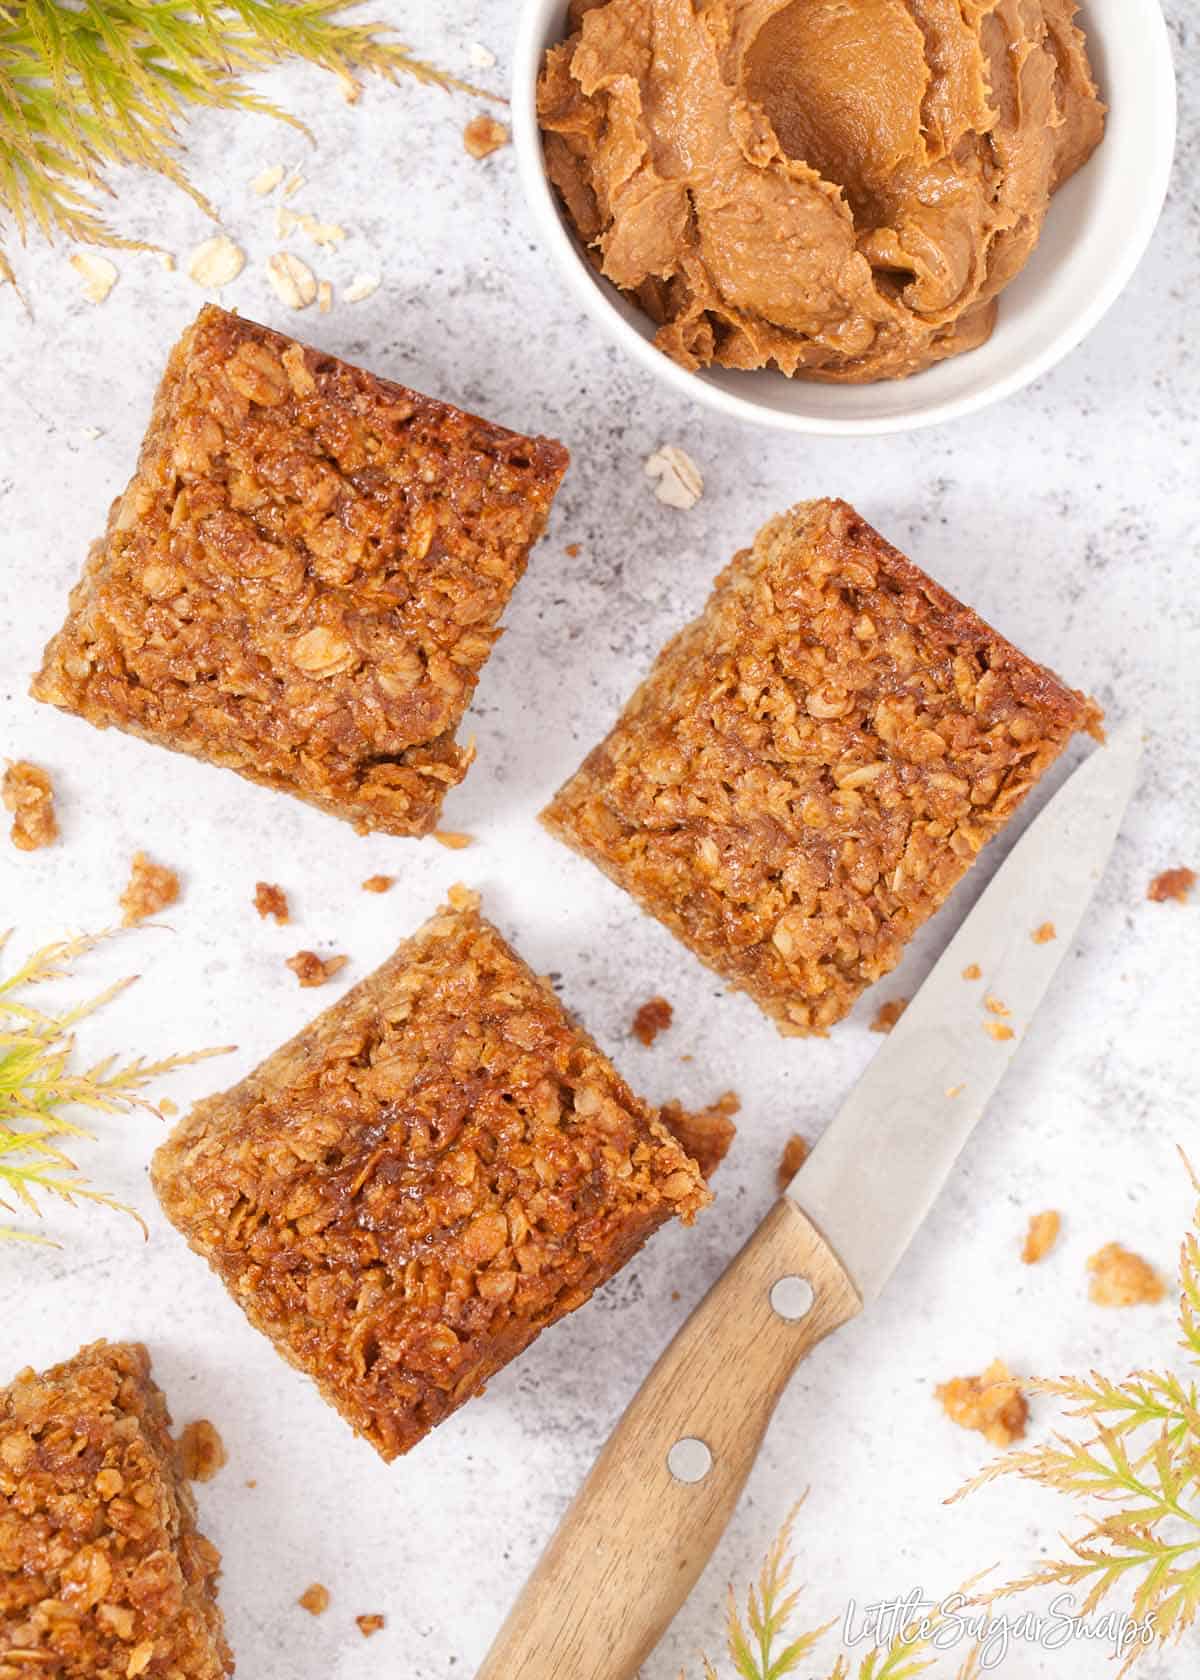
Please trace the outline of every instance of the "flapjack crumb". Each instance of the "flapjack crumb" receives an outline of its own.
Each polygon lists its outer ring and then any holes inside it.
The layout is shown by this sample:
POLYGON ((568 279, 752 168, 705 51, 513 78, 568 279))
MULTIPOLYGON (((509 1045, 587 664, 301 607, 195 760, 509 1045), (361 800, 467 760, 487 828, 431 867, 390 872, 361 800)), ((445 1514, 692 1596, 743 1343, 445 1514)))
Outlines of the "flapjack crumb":
POLYGON ((810 1147, 807 1141, 798 1133, 792 1133, 785 1144, 777 1168, 777 1180, 780 1191, 784 1190, 803 1165, 809 1155, 810 1147))
POLYGON ((385 1617, 380 1614, 363 1614, 355 1617, 356 1623, 364 1638, 369 1638, 385 1627, 385 1617))
POLYGON ((632 1026, 633 1036, 646 1047, 651 1046, 660 1033, 668 1029, 673 1022, 673 1008, 667 999, 657 995, 640 1005, 635 1014, 632 1026))
POLYGON ((336 955, 324 960, 311 950, 301 950, 287 960, 285 965, 295 974, 302 988, 316 987, 324 984, 346 966, 349 959, 344 955, 336 955))
POLYGON ((297 1604, 314 1616, 322 1615, 328 1608, 332 1598, 327 1587, 320 1583, 313 1583, 298 1597, 297 1604))
POLYGON ((374 874, 363 881, 362 890, 372 893, 379 894, 386 893, 394 884, 395 877, 383 874, 374 874))
POLYGON ((1011 1010, 999 999, 993 995, 987 995, 984 1000, 984 1008, 993 1015, 1002 1018, 1011 1016, 1011 1010))
POLYGON ((433 833, 432 838, 445 848, 451 850, 462 850, 474 844, 473 836, 461 832, 438 830, 433 833))
POLYGON ((1028 1403, 1017 1380, 1013 1378, 1004 1362, 996 1359, 981 1375, 953 1379, 936 1387, 936 1396, 948 1416, 961 1427, 979 1432, 995 1447, 1006 1448, 1024 1437, 1029 1415, 1028 1403))
POLYGON ((1012 1040, 1015 1036, 1013 1028, 1001 1021, 991 1019, 983 1023, 984 1030, 996 1041, 1001 1042, 1012 1040))
POLYGON ((23 851, 33 851, 49 845, 59 838, 59 828, 55 812, 53 784, 48 772, 29 761, 19 760, 9 763, 0 785, 4 806, 14 815, 9 837, 15 847, 23 851))
POLYGON ((1150 901, 1158 903, 1172 902, 1186 904, 1197 879, 1196 873, 1185 865, 1164 870, 1150 882, 1146 895, 1150 901))
POLYGON ((180 1434, 178 1443, 183 1471, 189 1481, 208 1482, 227 1461, 227 1453, 218 1430, 208 1419, 200 1419, 187 1424, 180 1434))
POLYGON ((179 1113, 178 1106, 169 1098, 163 1098, 158 1101, 157 1107, 160 1114, 165 1118, 170 1118, 175 1116, 179 1113))
POLYGON ((982 970, 979 964, 975 963, 970 963, 962 970, 962 979, 969 981, 974 981, 982 978, 982 970))
POLYGON ((140 851, 133 856, 129 882, 119 901, 122 912, 122 925, 128 927, 137 924, 176 902, 180 895, 180 883, 177 874, 167 867, 156 863, 144 852, 140 851))
POLYGON ((1156 1304, 1164 1298, 1166 1285, 1156 1269, 1141 1256, 1114 1242, 1106 1245, 1089 1259, 1087 1266, 1091 1277, 1089 1296, 1093 1303, 1106 1307, 1126 1307, 1142 1304, 1156 1304))
POLYGON ((1057 936, 1055 924, 1050 921, 1045 921, 1032 931, 1031 938, 1035 944, 1044 944, 1054 941, 1057 936))
POLYGON ((578 543, 571 543, 566 545, 565 552, 568 557, 573 559, 578 558, 581 552, 581 545, 578 543))
POLYGON ((1022 1261, 1026 1264, 1035 1264, 1044 1259, 1057 1242, 1061 1227, 1061 1215, 1053 1209, 1031 1215, 1021 1254, 1022 1261))
POLYGON ((909 999, 898 998, 882 1003, 870 1025, 870 1031, 882 1034, 890 1033, 908 1006, 909 999))
POLYGON ((464 148, 473 159, 480 160, 508 144, 510 137, 509 130, 490 115, 482 113, 467 123, 463 131, 464 148))
POLYGON ((283 890, 276 884, 260 881, 256 883, 253 905, 261 918, 272 916, 278 925, 284 925, 290 920, 288 899, 283 890))
POLYGON ((662 1122, 697 1165, 703 1178, 707 1181, 726 1156, 737 1130, 732 1117, 740 1111, 740 1100, 735 1092, 726 1092, 713 1105, 698 1111, 687 1111, 677 1099, 664 1104, 659 1114, 662 1122))

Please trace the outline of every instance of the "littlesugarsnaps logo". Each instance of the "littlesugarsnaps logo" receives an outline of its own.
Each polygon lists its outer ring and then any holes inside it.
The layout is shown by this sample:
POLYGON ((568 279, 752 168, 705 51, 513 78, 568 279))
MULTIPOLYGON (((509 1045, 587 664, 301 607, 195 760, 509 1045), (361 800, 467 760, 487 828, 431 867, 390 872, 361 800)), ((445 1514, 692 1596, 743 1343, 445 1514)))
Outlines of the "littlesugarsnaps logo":
POLYGON ((1137 1645, 1150 1646, 1156 1639, 1155 1612, 1139 1620, 1117 1611, 1087 1616, 1080 1614, 1075 1596, 1065 1592, 1055 1597, 1045 1613, 1026 1612, 1016 1616, 980 1608, 958 1593, 940 1601, 928 1599, 918 1587, 905 1596, 861 1606, 851 1599, 844 1618, 843 1635, 848 1649, 865 1645, 887 1651, 897 1639, 909 1643, 923 1642, 930 1651, 947 1651, 969 1642, 978 1647, 979 1670, 994 1672, 1007 1658, 1015 1644, 1031 1645, 1047 1651, 1058 1651, 1083 1640, 1107 1650, 1113 1657, 1126 1658, 1137 1645))

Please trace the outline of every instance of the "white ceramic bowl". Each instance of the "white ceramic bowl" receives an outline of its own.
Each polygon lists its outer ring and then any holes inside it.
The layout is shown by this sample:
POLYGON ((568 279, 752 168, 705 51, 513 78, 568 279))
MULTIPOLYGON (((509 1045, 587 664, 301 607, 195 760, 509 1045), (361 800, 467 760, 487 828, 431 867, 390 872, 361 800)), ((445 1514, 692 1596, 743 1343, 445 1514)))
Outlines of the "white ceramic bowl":
POLYGON ((1038 245, 1022 272, 1000 297, 998 325, 986 344, 905 379, 860 386, 837 386, 787 378, 775 371, 685 370, 653 347, 654 325, 588 264, 545 175, 535 104, 536 81, 545 49, 565 36, 566 0, 522 0, 513 75, 513 136, 521 179, 540 237, 578 301, 625 350, 674 388, 732 417, 797 432, 852 435, 895 432, 944 422, 1005 398, 1046 372, 1078 345, 1118 297, 1147 247, 1165 198, 1174 146, 1176 111, 1175 82, 1167 31, 1158 0, 1083 0, 1080 17, 1100 90, 1110 108, 1105 138, 1087 165, 1054 197, 1038 245))

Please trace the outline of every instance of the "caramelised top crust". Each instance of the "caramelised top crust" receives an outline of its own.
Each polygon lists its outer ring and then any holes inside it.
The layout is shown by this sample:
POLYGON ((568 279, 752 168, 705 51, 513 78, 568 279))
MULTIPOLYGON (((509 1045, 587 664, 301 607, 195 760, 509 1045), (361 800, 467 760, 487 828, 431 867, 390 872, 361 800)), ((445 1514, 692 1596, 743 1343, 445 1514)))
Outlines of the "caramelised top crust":
POLYGON ((207 305, 171 355, 135 474, 73 594, 68 622, 50 644, 32 692, 101 726, 112 724, 292 792, 365 828, 419 835, 433 828, 445 790, 461 780, 472 757, 453 737, 498 631, 497 622, 540 532, 567 463, 566 450, 549 440, 519 436, 207 305))
POLYGON ((909 936, 937 909, 987 840, 996 833, 1077 729, 1100 733, 1098 708, 1029 659, 931 580, 841 501, 808 502, 771 521, 719 577, 704 614, 670 642, 611 733, 551 802, 543 818, 552 831, 590 857, 724 977, 751 994, 787 1033, 819 1032, 844 1015, 863 988, 894 967, 909 936))
POLYGON ((51 1673, 59 1680, 220 1680, 234 1671, 212 1590, 220 1555, 195 1529, 195 1503, 178 1470, 164 1399, 151 1379, 149 1358, 142 1346, 97 1343, 41 1375, 26 1369, 0 1395, 0 1680, 22 1680, 51 1673))
POLYGON ((215 1268, 250 1317, 387 1459, 407 1450, 549 1324, 582 1303, 673 1212, 689 1220, 709 1199, 697 1167, 553 996, 474 907, 473 895, 459 895, 460 909, 445 908, 372 975, 231 1091, 200 1104, 155 1155, 152 1179, 168 1215, 215 1268))

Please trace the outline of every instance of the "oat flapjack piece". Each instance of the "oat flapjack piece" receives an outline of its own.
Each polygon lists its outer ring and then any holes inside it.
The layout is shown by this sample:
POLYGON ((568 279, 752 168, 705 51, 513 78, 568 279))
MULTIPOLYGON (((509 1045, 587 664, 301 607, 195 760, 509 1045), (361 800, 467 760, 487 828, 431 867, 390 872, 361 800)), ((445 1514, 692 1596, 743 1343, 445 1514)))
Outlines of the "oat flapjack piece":
POLYGON ((820 1033, 847 1013, 861 991, 895 967, 909 938, 934 911, 1078 729, 1100 736, 1100 709, 1010 644, 897 551, 842 501, 806 502, 769 522, 718 578, 703 614, 668 643, 617 723, 542 813, 548 829, 595 863, 735 988, 748 992, 786 1034, 820 1033))
POLYGON ((454 899, 375 972, 233 1089, 199 1104, 154 1156, 153 1181, 167 1214, 216 1271, 251 1320, 387 1460, 410 1449, 549 1325, 583 1303, 673 1213, 689 1220, 710 1199, 699 1170, 649 1106, 638 1099, 553 994, 479 913, 474 895, 455 890, 454 899))
POLYGON ((23 1370, 0 1394, 0 1680, 26 1680, 46 1674, 60 1680, 222 1680, 234 1670, 214 1592, 220 1554, 196 1529, 195 1505, 172 1440, 164 1397, 151 1378, 149 1357, 141 1345, 97 1342, 44 1373, 23 1370))
POLYGON ((445 792, 462 779, 474 754, 454 736, 495 639, 501 614, 543 527, 569 457, 557 442, 516 434, 207 305, 170 355, 135 473, 71 597, 67 622, 49 644, 31 693, 101 727, 115 726, 295 795, 366 830, 420 836, 434 828, 445 792))

